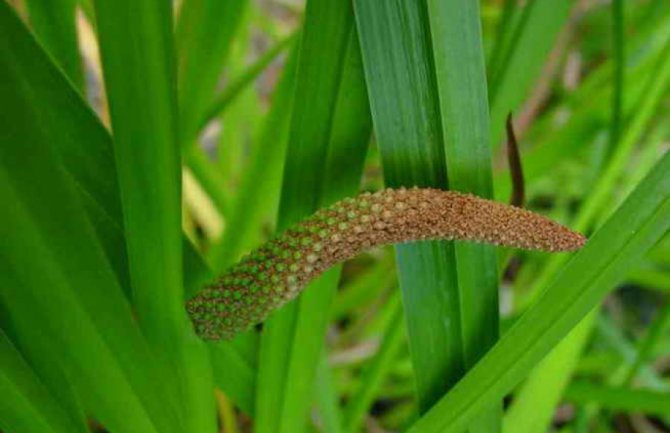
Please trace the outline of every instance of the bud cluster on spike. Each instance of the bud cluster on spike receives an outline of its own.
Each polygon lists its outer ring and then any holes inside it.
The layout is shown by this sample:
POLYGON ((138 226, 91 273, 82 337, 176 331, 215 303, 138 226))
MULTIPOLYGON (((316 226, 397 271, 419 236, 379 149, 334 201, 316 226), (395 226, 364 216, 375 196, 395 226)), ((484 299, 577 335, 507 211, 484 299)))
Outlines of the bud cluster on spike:
POLYGON ((270 312, 297 296, 302 288, 328 268, 373 246, 433 239, 462 240, 548 251, 568 251, 580 248, 586 240, 583 236, 535 213, 522 209, 458 192, 414 188, 410 189, 388 189, 375 193, 365 193, 355 198, 344 199, 304 220, 254 251, 187 302, 187 309, 199 335, 208 339, 231 338, 234 334, 262 321, 270 312))

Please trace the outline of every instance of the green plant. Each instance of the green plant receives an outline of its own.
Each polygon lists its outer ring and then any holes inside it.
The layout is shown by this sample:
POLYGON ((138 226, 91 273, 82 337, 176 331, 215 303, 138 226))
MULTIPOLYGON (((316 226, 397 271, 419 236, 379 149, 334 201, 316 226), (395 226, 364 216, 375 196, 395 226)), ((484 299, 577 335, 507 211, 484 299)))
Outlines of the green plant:
POLYGON ((304 9, 238 0, 53 0, 2 0, 0 8, 0 428, 4 433, 63 432, 356 432, 376 426, 412 432, 577 432, 637 429, 640 422, 669 423, 668 380, 652 361, 667 354, 670 185, 667 108, 670 83, 670 5, 662 0, 584 4, 565 1, 361 1, 306 0, 304 9), (530 208, 588 235, 590 241, 578 253, 551 255, 505 250, 455 239, 558 250, 581 246, 581 238, 530 212, 486 200, 508 201, 512 190, 508 168, 498 163, 505 116, 514 111, 530 208), (396 246, 396 260, 385 250, 360 253, 372 245, 422 239, 396 246), (474 205, 466 217, 450 215, 455 203, 474 205), (562 401, 575 410, 565 419, 554 418, 562 401), (388 216, 383 232, 375 229, 375 211, 388 216), (100 49, 101 77, 89 46, 100 49), (197 335, 235 337, 229 340, 205 341, 197 335))

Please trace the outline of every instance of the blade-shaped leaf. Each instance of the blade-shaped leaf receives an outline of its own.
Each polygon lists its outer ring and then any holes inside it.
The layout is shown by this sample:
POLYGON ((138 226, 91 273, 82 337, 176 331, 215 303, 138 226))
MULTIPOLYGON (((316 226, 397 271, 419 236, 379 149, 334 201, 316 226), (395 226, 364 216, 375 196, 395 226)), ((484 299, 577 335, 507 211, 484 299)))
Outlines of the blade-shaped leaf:
MULTIPOLYGON (((450 189, 471 193, 490 199, 493 195, 491 164, 491 152, 489 144, 489 118, 487 88, 481 32, 479 3, 467 0, 449 2, 429 0, 428 7, 441 116, 441 121, 450 189)), ((498 339, 499 331, 499 308, 496 251, 493 246, 459 242, 454 245, 460 304, 460 317, 465 368, 471 368, 498 339)), ((495 432, 500 430, 502 408, 497 404, 481 415, 469 431, 495 432)))
POLYGON ((123 214, 133 300, 139 316, 139 322, 148 339, 161 355, 166 355, 175 371, 171 385, 178 389, 181 405, 179 409, 186 431, 211 432, 216 431, 216 422, 213 379, 205 345, 195 337, 184 308, 181 226, 181 165, 176 84, 176 74, 172 35, 172 5, 162 1, 142 1, 95 0, 95 5, 101 56, 109 105, 123 214))
MULTIPOLYGON (((506 422, 511 431, 524 433, 544 429, 549 422, 562 393, 574 369, 578 357, 588 341, 596 316, 592 315, 564 340, 544 361, 540 368, 534 371, 517 395, 517 399, 511 407, 506 422), (542 387, 546 393, 544 399, 537 399, 534 390, 542 387), (530 410, 533 416, 525 415, 530 410)), ((650 76, 652 85, 649 89, 646 100, 637 107, 636 112, 619 144, 611 147, 614 151, 610 161, 596 183, 592 188, 576 219, 575 225, 578 230, 586 230, 598 216, 608 210, 604 206, 605 200, 611 197, 616 185, 615 180, 623 170, 624 165, 653 116, 670 82, 670 59, 666 57, 670 44, 665 51, 665 55, 659 59, 664 62, 650 76)), ((540 276, 536 294, 542 292, 560 268, 563 259, 559 257, 550 261, 540 276)))
POLYGON ((87 431, 85 424, 72 419, 60 404, 50 393, 13 345, 5 334, 0 328, 0 393, 3 397, 0 401, 0 428, 6 432, 23 433, 63 433, 74 432, 83 433, 87 431))
POLYGON ((38 0, 27 0, 26 5, 28 10, 31 27, 43 45, 56 61, 71 81, 80 91, 84 91, 84 77, 82 61, 79 52, 76 24, 75 20, 76 0, 52 0, 48 1, 38 0))
POLYGON ((266 208, 277 209, 281 187, 281 178, 287 144, 289 119, 291 113, 299 44, 295 43, 282 73, 282 77, 276 88, 271 108, 265 119, 256 145, 250 158, 250 164, 243 174, 228 225, 235 229, 224 231, 222 239, 212 247, 209 253, 209 261, 215 269, 222 270, 229 266, 243 254, 257 245, 264 223, 275 216, 266 208))
MULTIPOLYGON (((375 131, 381 154, 385 181, 388 186, 428 186, 447 188, 447 179, 439 103, 437 96, 426 7, 422 2, 407 1, 391 2, 371 2, 362 0, 354 2, 375 131)), ((464 369, 455 256, 453 242, 423 242, 396 246, 399 278, 402 291, 420 408, 426 411, 462 374, 464 369)))
POLYGON ((32 104, 36 95, 22 68, 23 48, 33 46, 17 18, 4 2, 0 7, 0 18, 3 30, 10 38, 1 38, 0 55, 2 77, 0 81, 2 100, 15 103, 3 108, 0 195, 5 206, 2 214, 1 274, 0 298, 21 346, 33 346, 31 352, 58 359, 89 410, 111 429, 118 431, 170 431, 179 424, 173 417, 173 400, 163 386, 163 366, 152 355, 133 319, 125 299, 88 219, 71 175, 62 168, 60 155, 55 151, 55 141, 46 128, 40 126, 39 119, 49 124, 39 104, 32 104), (40 326, 35 326, 37 316, 40 326))
MULTIPOLYGON (((360 179, 370 125, 366 90, 363 80, 357 39, 354 32, 351 5, 346 2, 311 0, 307 4, 306 16, 302 37, 283 182, 278 224, 278 228, 282 229, 321 206, 354 192, 360 179)), ((304 428, 313 390, 313 381, 321 352, 328 316, 326 312, 331 302, 339 276, 339 267, 328 272, 312 284, 297 302, 291 303, 267 320, 261 341, 256 409, 257 432, 299 432, 304 428)))
POLYGON ((594 308, 628 269, 639 262, 644 253, 660 239, 670 228, 670 153, 666 153, 644 180, 596 234, 592 237, 584 248, 572 258, 537 301, 466 376, 421 419, 410 428, 409 433, 458 432, 482 409, 494 401, 501 398, 524 377, 532 366, 536 364, 594 308))
POLYGON ((502 138, 505 124, 504 120, 509 113, 515 111, 525 99, 538 78, 549 54, 557 39, 559 33, 567 20, 571 8, 574 2, 567 0, 535 0, 526 4, 522 11, 518 12, 520 16, 510 35, 506 44, 495 48, 500 51, 500 62, 491 73, 492 78, 490 87, 491 109, 491 142, 494 147, 498 145, 502 138))
POLYGON ((208 109, 214 98, 216 87, 236 31, 247 7, 248 0, 187 0, 182 3, 175 39, 177 44, 179 60, 180 121, 182 137, 185 145, 190 145, 196 136, 208 109))
POLYGON ((670 401, 667 393, 655 391, 638 389, 632 389, 621 387, 611 387, 599 385, 584 381, 579 381, 570 385, 566 393, 566 400, 578 404, 598 403, 604 407, 613 410, 631 412, 638 412, 650 414, 670 416, 670 401))
MULTIPOLYGON (((125 242, 122 229, 123 224, 115 164, 110 135, 84 101, 31 36, 29 32, 9 9, 4 2, 1 16, 3 37, 12 51, 3 51, 2 63, 10 62, 17 73, 9 77, 10 68, 4 66, 0 72, 3 84, 12 85, 19 77, 25 84, 21 86, 25 91, 3 95, 3 120, 12 123, 13 107, 25 105, 32 107, 33 121, 25 124, 32 128, 42 128, 45 136, 49 138, 63 165, 74 180, 108 258, 113 265, 116 274, 125 290, 129 287, 125 242)), ((209 271, 199 255, 184 236, 184 284, 188 295, 197 291, 203 281, 210 278, 209 271)))

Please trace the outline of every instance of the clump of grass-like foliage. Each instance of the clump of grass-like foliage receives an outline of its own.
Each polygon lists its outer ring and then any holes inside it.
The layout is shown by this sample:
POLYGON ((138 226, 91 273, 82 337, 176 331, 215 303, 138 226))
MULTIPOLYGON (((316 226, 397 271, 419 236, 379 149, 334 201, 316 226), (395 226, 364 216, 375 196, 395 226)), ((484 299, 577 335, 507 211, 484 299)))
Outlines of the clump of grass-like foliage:
POLYGON ((0 430, 4 433, 345 433, 402 431, 412 433, 661 432, 670 425, 668 368, 670 237, 670 120, 670 4, 667 0, 593 1, 547 0, 300 0, 3 0, 0 5, 0 430), (505 164, 505 128, 516 146, 505 164))

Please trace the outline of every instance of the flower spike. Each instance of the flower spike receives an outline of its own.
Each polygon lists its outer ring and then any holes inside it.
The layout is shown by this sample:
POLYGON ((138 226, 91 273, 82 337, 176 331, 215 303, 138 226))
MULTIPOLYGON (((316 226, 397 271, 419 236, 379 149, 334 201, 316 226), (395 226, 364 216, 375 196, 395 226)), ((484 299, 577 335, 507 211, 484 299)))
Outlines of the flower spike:
POLYGON ((187 302, 187 309, 199 335, 208 339, 229 338, 263 320, 269 313, 297 296, 306 285, 330 267, 374 246, 437 239, 471 241, 527 249, 555 252, 578 250, 585 242, 585 237, 533 212, 463 193, 424 188, 403 188, 363 194, 337 202, 289 229, 251 253, 187 302))

